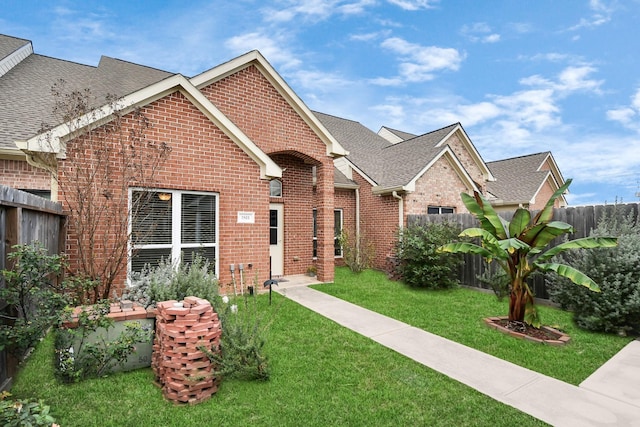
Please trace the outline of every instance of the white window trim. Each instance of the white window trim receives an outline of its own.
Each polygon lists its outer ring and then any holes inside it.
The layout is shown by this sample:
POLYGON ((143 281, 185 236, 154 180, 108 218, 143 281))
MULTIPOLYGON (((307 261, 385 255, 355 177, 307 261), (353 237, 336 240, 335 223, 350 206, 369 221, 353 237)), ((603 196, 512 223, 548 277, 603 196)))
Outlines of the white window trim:
POLYGON ((172 264, 177 268, 181 260, 182 253, 184 249, 193 248, 210 247, 214 248, 215 265, 214 266, 215 275, 219 278, 219 245, 220 235, 219 231, 220 215, 219 206, 221 196, 217 192, 187 191, 152 188, 153 189, 135 187, 129 189, 128 224, 128 255, 127 268, 128 276, 130 275, 132 266, 131 263, 134 249, 156 249, 171 248, 171 256, 172 264), (131 240, 133 223, 131 202, 134 191, 140 191, 171 194, 172 206, 177 207, 172 209, 172 233, 171 237, 172 243, 168 244, 159 244, 133 245, 131 240), (213 243, 199 243, 195 244, 191 243, 182 244, 181 239, 182 223, 181 219, 182 199, 182 194, 198 194, 202 195, 215 196, 215 211, 216 215, 215 228, 216 241, 213 243))

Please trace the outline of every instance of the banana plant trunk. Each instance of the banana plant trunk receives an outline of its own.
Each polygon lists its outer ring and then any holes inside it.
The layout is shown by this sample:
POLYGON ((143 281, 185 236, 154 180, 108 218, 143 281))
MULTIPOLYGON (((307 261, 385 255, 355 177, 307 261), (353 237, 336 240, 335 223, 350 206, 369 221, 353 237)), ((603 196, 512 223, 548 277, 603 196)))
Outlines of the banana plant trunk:
POLYGON ((524 279, 518 274, 513 277, 510 289, 509 306, 509 314, 508 319, 511 321, 524 322, 529 293, 528 292, 528 288, 524 282, 524 279))

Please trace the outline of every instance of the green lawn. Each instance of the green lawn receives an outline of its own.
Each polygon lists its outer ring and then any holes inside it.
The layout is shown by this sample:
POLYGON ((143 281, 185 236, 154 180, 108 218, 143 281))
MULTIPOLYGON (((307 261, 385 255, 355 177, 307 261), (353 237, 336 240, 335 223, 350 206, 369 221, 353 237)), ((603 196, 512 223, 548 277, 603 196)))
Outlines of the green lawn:
POLYGON ((12 393, 17 397, 39 397, 52 407, 53 414, 62 427, 79 426, 244 426, 248 425, 263 426, 448 426, 537 426, 543 423, 517 410, 493 400, 461 384, 412 361, 275 294, 273 306, 268 306, 268 295, 258 297, 261 310, 274 310, 274 321, 269 332, 267 350, 270 359, 271 377, 267 382, 224 381, 216 396, 196 406, 177 406, 164 400, 159 389, 153 385, 153 374, 149 368, 69 385, 56 383, 52 370, 52 341, 49 337, 37 348, 16 380, 12 393))
MULTIPOLYGON (((204 425, 237 426, 253 425, 260 426, 369 426, 453 426, 536 426, 544 423, 494 400, 336 324, 274 293, 274 303, 269 307, 267 294, 258 297, 259 310, 273 318, 266 347, 270 359, 271 377, 268 382, 224 381, 217 394, 206 402, 193 406, 178 406, 164 400, 149 368, 68 385, 58 383, 52 374, 53 344, 50 336, 36 349, 15 381, 12 393, 18 398, 39 397, 50 405, 57 421, 63 426, 200 426, 204 425)), ((497 302, 494 296, 464 289, 440 292, 409 289, 400 283, 388 281, 383 274, 371 271, 356 275, 343 268, 336 270, 336 284, 317 285, 318 289, 478 349, 575 384, 582 380, 627 343, 629 339, 582 332, 574 327, 567 313, 542 307, 543 320, 568 332, 573 342, 562 348, 545 346, 508 337, 484 326, 481 318, 506 313, 506 302, 497 302)))
POLYGON ((484 317, 508 315, 508 300, 498 301, 493 293, 484 293, 465 288, 450 290, 430 290, 411 288, 400 282, 389 281, 384 273, 373 271, 365 271, 357 275, 345 268, 337 268, 335 283, 313 286, 318 290, 433 333, 533 370, 575 385, 580 383, 633 339, 584 331, 574 325, 571 314, 551 307, 539 306, 543 324, 555 327, 569 334, 571 338, 570 344, 560 347, 553 347, 510 337, 487 327, 483 322, 484 317))

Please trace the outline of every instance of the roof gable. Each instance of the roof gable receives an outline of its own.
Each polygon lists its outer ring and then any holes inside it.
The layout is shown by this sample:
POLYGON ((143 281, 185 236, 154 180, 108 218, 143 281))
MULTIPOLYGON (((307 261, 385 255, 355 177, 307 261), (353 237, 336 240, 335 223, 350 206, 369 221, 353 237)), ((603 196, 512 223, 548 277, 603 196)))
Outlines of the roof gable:
POLYGON ((503 204, 532 204, 546 181, 550 181, 554 190, 561 187, 565 182, 553 157, 550 152, 538 153, 490 162, 486 163, 497 178, 495 182, 488 183, 487 188, 490 193, 503 204))
POLYGON ((480 191, 475 183, 467 171, 453 152, 449 146, 447 146, 439 152, 409 183, 406 187, 408 191, 415 191, 415 187, 416 183, 435 163, 441 159, 448 159, 454 170, 464 184, 472 191, 480 191))
POLYGON ((456 134, 473 161, 486 179, 495 179, 458 122, 454 124, 419 136, 386 128, 377 134, 373 132, 358 122, 316 112, 317 116, 342 145, 350 151, 346 159, 375 183, 377 193, 385 193, 395 191, 413 191, 417 179, 424 174, 433 163, 446 153, 453 158, 459 173, 471 188, 477 187, 469 173, 446 143, 456 134), (389 141, 391 134, 398 135, 395 143, 389 141), (381 135, 387 135, 387 139, 381 135))
POLYGON ((327 155, 335 157, 343 156, 348 153, 345 149, 324 126, 284 80, 268 62, 259 51, 254 50, 202 73, 192 78, 191 82, 196 88, 200 89, 252 65, 254 65, 320 139, 326 145, 327 155))
MULTIPOLYGON (((198 90, 182 75, 177 74, 124 97, 117 108, 120 113, 125 114, 137 107, 146 105, 177 91, 179 91, 259 165, 262 178, 282 177, 282 169, 262 151, 230 120, 221 112, 198 90)), ((64 123, 57 126, 50 131, 50 144, 43 146, 41 135, 37 135, 27 140, 17 141, 16 145, 26 153, 35 152, 56 154, 59 158, 64 158, 65 143, 70 138, 72 130, 82 129, 91 126, 98 126, 109 121, 112 117, 113 110, 111 105, 105 105, 88 113, 71 123, 64 123)))

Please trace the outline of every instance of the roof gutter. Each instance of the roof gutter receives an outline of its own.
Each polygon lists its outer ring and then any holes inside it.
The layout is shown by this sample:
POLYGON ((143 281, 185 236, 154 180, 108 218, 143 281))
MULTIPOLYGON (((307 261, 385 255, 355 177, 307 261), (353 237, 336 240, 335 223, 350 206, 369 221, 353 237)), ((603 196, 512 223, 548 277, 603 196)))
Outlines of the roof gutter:
POLYGON ((410 192, 414 190, 412 189, 407 186, 401 185, 402 186, 388 187, 384 187, 376 186, 372 188, 372 193, 375 195, 386 195, 388 194, 393 196, 393 193, 398 193, 403 192, 401 193, 410 192))
POLYGON ((334 188, 340 189, 355 190, 359 189, 360 187, 361 186, 357 184, 341 183, 334 183, 334 188))

